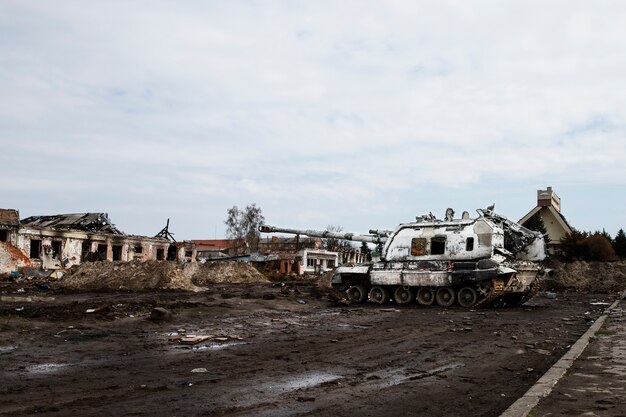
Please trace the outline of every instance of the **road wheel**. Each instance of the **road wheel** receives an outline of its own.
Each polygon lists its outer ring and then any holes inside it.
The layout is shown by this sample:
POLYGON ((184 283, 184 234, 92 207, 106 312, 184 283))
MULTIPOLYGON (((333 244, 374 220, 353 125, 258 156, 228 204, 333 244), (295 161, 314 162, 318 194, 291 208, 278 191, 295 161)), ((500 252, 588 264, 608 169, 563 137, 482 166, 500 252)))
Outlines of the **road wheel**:
POLYGON ((453 305, 455 301, 455 293, 453 289, 449 287, 440 287, 436 293, 436 298, 437 304, 443 307, 449 307, 453 305))
POLYGON ((412 289, 409 287, 399 287, 395 290, 394 295, 394 299, 397 304, 402 304, 400 305, 408 304, 412 302, 414 298, 414 294, 412 289))
POLYGON ((382 304, 389 300, 389 293, 387 289, 383 287, 377 286, 374 287, 372 287, 369 293, 369 299, 374 303, 378 304, 382 304))
POLYGON ((432 305, 434 302, 435 298, 434 291, 431 289, 426 287, 422 287, 418 289, 417 294, 417 300, 420 305, 426 305, 424 306, 432 305))
POLYGON ((467 286, 460 289, 457 296, 459 305, 468 308, 473 306, 478 300, 478 294, 476 290, 471 287, 467 286))
POLYGON ((368 293, 366 289, 363 285, 358 284, 350 287, 346 291, 346 293, 349 301, 353 303, 361 303, 365 301, 368 293))
POLYGON ((485 298, 489 296, 493 290, 492 282, 488 280, 483 281, 479 282, 478 287, 478 292, 479 292, 481 296, 485 297, 485 298))

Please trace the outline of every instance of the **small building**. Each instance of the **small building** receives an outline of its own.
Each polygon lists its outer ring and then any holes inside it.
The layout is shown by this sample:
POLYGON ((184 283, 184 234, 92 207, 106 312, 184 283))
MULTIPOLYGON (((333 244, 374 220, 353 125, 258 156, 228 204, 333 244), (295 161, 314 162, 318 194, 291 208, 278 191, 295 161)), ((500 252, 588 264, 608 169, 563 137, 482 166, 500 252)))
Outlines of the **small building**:
POLYGON ((320 274, 333 269, 339 265, 339 253, 322 249, 315 249, 307 248, 297 253, 301 263, 300 274, 308 273, 311 274, 320 274))
POLYGON ((524 226, 529 225, 537 218, 541 219, 547 231, 546 241, 548 253, 555 254, 560 252, 561 239, 568 233, 572 233, 572 229, 561 212, 561 200, 550 186, 545 190, 537 190, 537 206, 520 219, 518 223, 524 226))
POLYGON ((347 246, 342 247, 340 251, 331 251, 323 249, 323 240, 317 237, 304 237, 300 236, 290 237, 273 236, 269 238, 261 239, 259 243, 259 252, 266 255, 268 261, 266 267, 271 270, 278 271, 282 274, 293 274, 297 275, 310 274, 321 274, 344 264, 358 264, 366 261, 366 256, 361 253, 360 249, 347 246))
POLYGON ((272 253, 266 256, 265 257, 265 262, 256 264, 269 271, 277 271, 281 274, 286 275, 301 275, 301 256, 295 253, 290 253, 281 252, 277 253, 272 253))

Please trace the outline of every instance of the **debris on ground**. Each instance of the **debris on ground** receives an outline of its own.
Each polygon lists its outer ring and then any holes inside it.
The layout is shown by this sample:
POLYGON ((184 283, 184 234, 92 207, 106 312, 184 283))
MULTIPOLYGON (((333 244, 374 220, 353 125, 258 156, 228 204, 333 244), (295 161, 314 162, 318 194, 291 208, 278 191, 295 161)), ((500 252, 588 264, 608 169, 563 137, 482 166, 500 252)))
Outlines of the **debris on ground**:
POLYGON ((168 310, 162 307, 156 307, 154 308, 153 308, 150 315, 150 319, 154 321, 159 321, 170 320, 172 317, 172 313, 168 310))
POLYGON ((207 335, 203 335, 189 334, 185 335, 177 334, 168 337, 168 341, 184 345, 195 345, 206 341, 225 342, 235 340, 239 341, 244 339, 239 335, 234 335, 220 336, 212 334, 207 335))
POLYGON ((110 306, 108 305, 105 305, 94 308, 88 309, 84 312, 88 314, 99 313, 109 312, 110 310, 110 306))
POLYGON ((194 345, 205 341, 211 338, 211 336, 209 335, 185 335, 187 336, 182 336, 176 340, 179 344, 188 345, 194 345))

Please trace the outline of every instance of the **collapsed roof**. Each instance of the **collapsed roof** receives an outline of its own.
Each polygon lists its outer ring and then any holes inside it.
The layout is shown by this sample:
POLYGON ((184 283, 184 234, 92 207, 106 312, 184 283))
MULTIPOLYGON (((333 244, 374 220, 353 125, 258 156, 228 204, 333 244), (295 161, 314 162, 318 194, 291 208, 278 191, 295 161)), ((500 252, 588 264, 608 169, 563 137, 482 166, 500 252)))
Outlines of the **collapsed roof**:
POLYGON ((98 233, 105 233, 119 235, 126 235, 114 226, 110 221, 107 213, 78 213, 76 214, 65 214, 42 216, 33 216, 26 218, 21 221, 21 226, 40 228, 50 228, 58 230, 75 230, 98 233))

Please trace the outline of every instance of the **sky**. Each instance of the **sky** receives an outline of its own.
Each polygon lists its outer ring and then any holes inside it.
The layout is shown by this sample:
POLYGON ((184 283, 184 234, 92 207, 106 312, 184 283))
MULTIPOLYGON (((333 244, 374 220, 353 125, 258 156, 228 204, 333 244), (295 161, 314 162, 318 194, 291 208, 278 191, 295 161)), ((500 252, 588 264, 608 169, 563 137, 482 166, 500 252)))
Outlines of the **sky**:
POLYGON ((117 227, 129 234, 153 236, 169 221, 176 240, 224 238, 227 208, 257 204, 270 225, 324 230, 329 224, 362 234, 373 228, 390 229, 430 212, 442 218, 448 206, 459 213, 495 204, 496 211, 516 221, 536 206, 536 191, 551 186, 561 198, 563 215, 577 230, 604 230, 613 235, 626 224, 626 1, 399 1, 271 1, 178 1, 0 0, 0 207, 18 209, 21 216, 106 211, 117 227))

